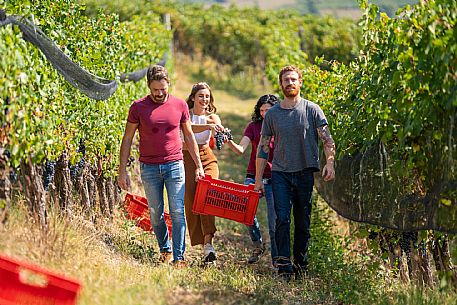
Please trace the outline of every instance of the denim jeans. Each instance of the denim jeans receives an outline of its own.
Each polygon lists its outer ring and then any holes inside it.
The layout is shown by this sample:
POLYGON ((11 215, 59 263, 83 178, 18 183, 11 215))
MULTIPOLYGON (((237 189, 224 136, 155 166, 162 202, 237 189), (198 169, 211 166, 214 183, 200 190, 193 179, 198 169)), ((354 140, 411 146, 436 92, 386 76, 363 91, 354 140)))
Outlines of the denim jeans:
MULTIPOLYGON (((274 261, 278 254, 275 237, 276 215, 274 205, 274 199, 273 195, 271 182, 264 185, 265 193, 265 198, 267 205, 267 213, 269 233, 271 246, 271 253, 272 261, 274 261)), ((253 225, 247 226, 251 239, 255 243, 262 242, 262 237, 259 224, 257 218, 255 216, 253 225)), ((244 182, 245 185, 254 184, 256 179, 247 177, 244 182)))
POLYGON ((294 232, 294 243, 293 248, 294 264, 298 267, 306 267, 308 263, 308 243, 310 236, 309 230, 312 205, 312 194, 314 182, 314 177, 313 172, 305 170, 303 171, 289 173, 277 171, 272 171, 272 181, 273 193, 275 200, 275 209, 277 218, 276 223, 276 242, 278 249, 278 262, 279 272, 292 272, 293 268, 290 259, 291 255, 290 244, 290 223, 291 219, 290 214, 293 207, 295 229, 294 232))
POLYGON ((184 260, 186 224, 184 213, 184 197, 185 175, 183 162, 180 160, 162 164, 147 164, 141 163, 140 168, 142 180, 150 212, 151 223, 159 245, 160 252, 173 252, 173 256, 174 260, 184 260), (166 187, 170 214, 172 222, 172 248, 170 244, 168 232, 164 219, 164 186, 166 187))

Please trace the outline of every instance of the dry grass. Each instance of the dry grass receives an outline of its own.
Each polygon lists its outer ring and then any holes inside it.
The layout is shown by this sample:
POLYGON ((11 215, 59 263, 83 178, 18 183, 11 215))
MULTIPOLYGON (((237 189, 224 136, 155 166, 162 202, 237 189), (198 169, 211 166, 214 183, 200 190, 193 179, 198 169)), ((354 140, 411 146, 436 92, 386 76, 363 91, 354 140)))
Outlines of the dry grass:
POLYGON ((16 209, 12 210, 8 221, 5 226, 0 226, 0 251, 4 254, 31 263, 39 265, 58 273, 78 280, 84 285, 78 304, 164 304, 164 297, 161 293, 155 294, 162 287, 163 271, 162 267, 151 269, 128 256, 118 252, 104 242, 102 237, 108 232, 108 228, 116 228, 116 224, 106 222, 100 223, 96 226, 79 217, 75 217, 71 220, 60 218, 55 212, 50 213, 49 227, 45 230, 41 229, 39 225, 26 218, 27 214, 20 204, 16 209), (135 291, 134 297, 131 290, 135 291))
MULTIPOLYGON (((364 267, 359 255, 354 255, 352 244, 346 244, 346 255, 348 263, 344 264, 333 256, 334 249, 323 250, 321 259, 314 256, 314 260, 328 259, 326 274, 334 274, 341 278, 341 282, 322 276, 319 270, 311 270, 309 278, 302 282, 293 282, 289 284, 277 280, 271 267, 269 254, 264 255, 258 265, 248 266, 246 262, 252 247, 244 225, 217 217, 217 231, 214 243, 219 258, 215 265, 207 266, 200 263, 202 252, 201 247, 191 247, 188 239, 186 255, 190 265, 187 269, 175 269, 170 266, 157 264, 155 255, 157 248, 154 236, 140 230, 123 218, 119 210, 113 219, 99 219, 96 224, 87 221, 76 212, 72 218, 59 217, 57 212, 49 211, 49 227, 44 230, 28 216, 22 202, 18 202, 10 211, 9 218, 5 224, 0 224, 0 253, 43 266, 48 269, 79 280, 84 285, 77 304, 82 305, 109 304, 114 305, 175 304, 344 304, 335 300, 336 295, 331 292, 336 290, 328 285, 341 285, 341 289, 359 289, 356 284, 367 280, 355 280, 356 276, 367 277, 354 271, 355 266, 364 267), (143 250, 149 246, 154 247, 151 254, 143 250), (352 285, 348 285, 348 281, 354 281, 352 285)), ((266 232, 265 203, 261 200, 258 211, 258 215, 264 233, 266 232)), ((396 281, 392 280, 392 284, 386 288, 390 302, 381 304, 395 304, 396 281)), ((414 301, 428 300, 412 290, 413 300, 407 294, 405 304, 428 304, 414 301)), ((441 296, 437 300, 450 301, 455 300, 455 295, 449 294, 441 296)), ((324 241, 315 239, 320 237, 314 235, 314 248, 324 241)), ((375 284, 381 290, 384 286, 380 277, 375 284)), ((328 208, 319 200, 320 210, 328 212, 328 208)), ((263 239, 270 240, 266 234, 263 239)), ((374 291, 366 291, 367 295, 374 291)))
MULTIPOLYGON (((128 225, 119 213, 113 221, 104 220, 95 225, 78 216, 74 217, 70 220, 59 217, 56 213, 51 213, 49 228, 43 231, 39 225, 27 218, 25 208, 20 204, 10 211, 8 223, 0 226, 0 252, 11 257, 41 266, 60 274, 76 279, 82 283, 83 287, 78 301, 78 305, 109 304, 118 305, 165 304, 232 304, 232 300, 237 300, 242 304, 252 303, 260 285, 267 283, 273 285, 268 257, 264 257, 262 263, 252 268, 246 268, 246 258, 250 250, 250 246, 244 226, 238 224, 233 228, 233 222, 218 220, 220 231, 215 241, 215 246, 218 251, 219 259, 217 265, 206 267, 200 263, 201 247, 189 247, 186 255, 192 267, 179 270, 167 265, 159 265, 153 260, 144 262, 133 258, 131 254, 125 252, 114 240, 125 242, 129 239, 133 239, 144 233, 128 225)), ((155 238, 150 234, 149 241, 155 245, 155 238)))

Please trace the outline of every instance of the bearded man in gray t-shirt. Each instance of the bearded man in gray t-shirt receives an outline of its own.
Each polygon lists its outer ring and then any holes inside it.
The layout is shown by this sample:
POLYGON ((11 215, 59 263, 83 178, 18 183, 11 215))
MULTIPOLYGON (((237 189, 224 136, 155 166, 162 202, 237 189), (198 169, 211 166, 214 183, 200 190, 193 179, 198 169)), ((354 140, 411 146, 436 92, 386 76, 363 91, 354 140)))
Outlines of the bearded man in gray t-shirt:
POLYGON ((287 66, 280 70, 279 79, 280 85, 285 97, 282 101, 274 106, 266 113, 262 127, 261 138, 258 148, 256 162, 256 180, 255 189, 263 191, 262 175, 268 158, 270 139, 274 138, 275 151, 272 163, 272 175, 271 179, 277 219, 275 238, 278 250, 278 258, 276 262, 279 276, 289 281, 294 274, 296 278, 301 278, 307 273, 308 263, 308 248, 310 220, 312 201, 312 193, 314 182, 314 173, 319 171, 319 160, 318 137, 323 141, 326 163, 322 171, 322 175, 325 181, 333 180, 335 176, 334 163, 335 145, 328 128, 328 124, 325 115, 318 105, 300 97, 300 88, 302 84, 302 74, 299 68, 287 66), (290 214, 293 207, 295 229, 293 251, 293 264, 291 260, 290 239, 290 214))

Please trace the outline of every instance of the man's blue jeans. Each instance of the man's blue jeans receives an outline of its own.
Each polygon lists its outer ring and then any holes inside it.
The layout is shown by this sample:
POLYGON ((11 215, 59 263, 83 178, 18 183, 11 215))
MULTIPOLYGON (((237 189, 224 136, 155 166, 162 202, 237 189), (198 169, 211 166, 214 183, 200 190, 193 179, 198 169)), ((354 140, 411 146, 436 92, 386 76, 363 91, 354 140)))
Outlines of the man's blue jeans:
MULTIPOLYGON (((276 216, 274 205, 274 199, 273 195, 271 181, 270 184, 264 184, 265 194, 265 198, 267 205, 267 212, 269 233, 270 237, 271 249, 271 253, 272 261, 274 262, 278 254, 275 238, 276 216)), ((262 242, 262 237, 259 224, 257 218, 255 216, 253 225, 247 227, 251 238, 254 243, 262 242)), ((244 182, 244 185, 255 184, 255 179, 247 177, 244 182)))
POLYGON ((142 180, 150 212, 151 223, 159 245, 160 252, 173 252, 173 256, 174 260, 184 260, 186 224, 184 213, 184 206, 185 174, 183 162, 180 160, 162 164, 147 164, 141 163, 140 167, 142 180), (172 240, 173 246, 170 245, 167 227, 164 220, 164 186, 166 187, 170 214, 172 222, 172 240))
POLYGON ((294 264, 299 268, 308 266, 308 243, 310 236, 309 230, 312 205, 312 194, 314 182, 313 172, 306 170, 290 173, 277 171, 272 171, 272 181, 273 193, 275 201, 275 209, 277 218, 276 223, 276 242, 278 249, 278 262, 279 272, 293 272, 293 268, 290 259, 291 255, 290 244, 290 223, 291 217, 290 217, 292 206, 293 208, 295 229, 294 232, 294 243, 293 248, 294 264))

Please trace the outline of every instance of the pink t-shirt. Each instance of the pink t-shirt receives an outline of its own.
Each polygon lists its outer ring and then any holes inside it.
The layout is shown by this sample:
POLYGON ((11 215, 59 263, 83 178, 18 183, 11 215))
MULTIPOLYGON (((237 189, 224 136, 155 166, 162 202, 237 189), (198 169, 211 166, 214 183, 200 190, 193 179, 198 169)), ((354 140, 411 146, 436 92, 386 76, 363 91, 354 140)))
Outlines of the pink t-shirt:
MULTIPOLYGON (((262 122, 250 122, 244 132, 244 136, 248 137, 251 141, 252 147, 251 152, 250 159, 247 171, 248 174, 255 174, 256 169, 255 162, 257 155, 257 148, 260 141, 261 134, 260 134, 262 126, 262 122)), ((263 178, 271 178, 271 170, 272 162, 274 151, 273 138, 270 143, 270 151, 268 159, 263 176, 263 178)))
POLYGON ((140 139, 139 144, 140 158, 140 162, 148 164, 162 164, 183 159, 182 150, 182 144, 180 134, 180 124, 186 122, 190 118, 188 107, 185 101, 170 95, 166 101, 162 104, 154 103, 149 95, 134 102, 129 109, 128 122, 135 124, 139 124, 138 128, 140 139))

